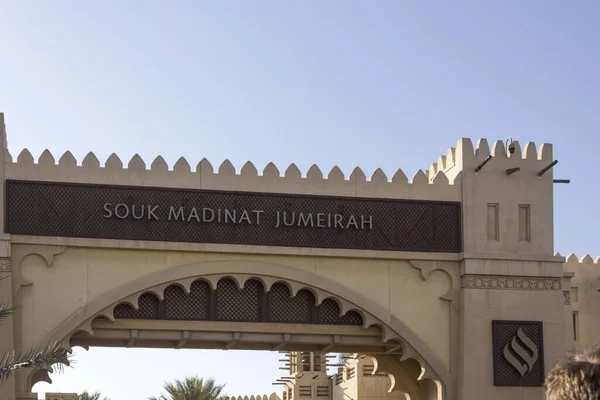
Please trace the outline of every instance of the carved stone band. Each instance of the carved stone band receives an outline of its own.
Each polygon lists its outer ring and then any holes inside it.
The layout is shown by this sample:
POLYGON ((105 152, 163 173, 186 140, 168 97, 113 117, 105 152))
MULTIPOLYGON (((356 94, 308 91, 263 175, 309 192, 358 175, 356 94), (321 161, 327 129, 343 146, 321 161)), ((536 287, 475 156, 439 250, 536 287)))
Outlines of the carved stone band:
POLYGON ((0 258, 0 273, 3 272, 11 272, 11 259, 9 258, 0 258))
POLYGON ((465 275, 461 277, 461 287, 473 289, 492 289, 515 290, 561 290, 561 278, 545 277, 533 277, 511 276, 479 275, 465 275))
POLYGON ((570 291, 563 291, 564 299, 564 305, 570 305, 571 303, 571 295, 570 291))

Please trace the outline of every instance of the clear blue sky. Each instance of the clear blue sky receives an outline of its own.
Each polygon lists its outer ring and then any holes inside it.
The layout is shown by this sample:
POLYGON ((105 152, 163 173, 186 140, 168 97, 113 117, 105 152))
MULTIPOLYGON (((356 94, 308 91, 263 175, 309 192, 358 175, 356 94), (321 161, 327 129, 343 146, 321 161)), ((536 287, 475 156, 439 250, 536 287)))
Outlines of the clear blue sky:
MULTIPOLYGON (((0 111, 5 113, 13 158, 26 146, 36 157, 47 147, 57 156, 70 149, 80 161, 90 149, 102 160, 115 151, 126 162, 137 152, 149 163, 160 153, 171 165, 182 154, 194 165, 205 156, 216 166, 227 157, 239 168, 250 159, 261 169, 272 160, 283 170, 293 161, 304 171, 314 162, 327 171, 337 163, 347 174, 358 164, 369 175, 380 166, 390 177, 399 166, 410 176, 420 168, 426 168, 461 137, 547 142, 555 144, 556 177, 573 179, 571 184, 555 186, 556 250, 567 253, 600 255, 597 228, 600 223, 598 153, 600 146, 600 4, 597 0, 463 1, 251 1, 241 2, 157 1, 6 1, 1 2, 0 111)), ((200 352, 96 349, 79 355, 77 368, 56 379, 53 390, 100 389, 114 400, 141 399, 158 392, 163 381, 191 372, 228 382, 230 394, 270 393, 278 372, 274 354, 223 352, 200 352)), ((39 384, 37 390, 47 390, 49 385, 39 384)))

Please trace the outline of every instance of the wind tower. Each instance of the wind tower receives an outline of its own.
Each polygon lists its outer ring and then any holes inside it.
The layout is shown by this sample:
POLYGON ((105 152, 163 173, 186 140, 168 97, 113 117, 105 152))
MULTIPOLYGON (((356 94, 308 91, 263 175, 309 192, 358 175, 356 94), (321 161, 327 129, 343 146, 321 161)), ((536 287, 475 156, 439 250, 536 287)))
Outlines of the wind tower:
POLYGON ((331 385, 330 380, 327 374, 327 353, 311 352, 282 352, 286 357, 278 361, 285 363, 279 369, 289 371, 289 376, 284 376, 277 380, 274 384, 284 386, 282 396, 282 400, 318 400, 329 400, 331 397, 331 385))

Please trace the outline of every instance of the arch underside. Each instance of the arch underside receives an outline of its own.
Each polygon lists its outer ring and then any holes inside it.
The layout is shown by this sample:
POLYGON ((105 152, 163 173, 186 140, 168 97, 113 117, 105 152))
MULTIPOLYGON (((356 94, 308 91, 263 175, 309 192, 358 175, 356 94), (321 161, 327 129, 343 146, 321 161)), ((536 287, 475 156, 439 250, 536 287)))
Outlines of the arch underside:
POLYGON ((381 329, 376 326, 365 328, 363 318, 357 310, 342 312, 335 298, 327 298, 317 305, 315 295, 307 289, 301 289, 292 296, 290 288, 283 282, 274 283, 267 292, 262 282, 256 279, 247 279, 240 288, 234 279, 226 277, 218 281, 214 290, 206 280, 197 279, 187 288, 175 282, 164 289, 162 299, 154 292, 145 292, 133 300, 119 302, 110 313, 106 313, 92 321, 91 331, 79 331, 70 338, 70 346, 95 346, 222 349, 287 350, 346 352, 359 346, 361 351, 388 352, 401 355, 401 346, 392 342, 386 344, 381 342, 381 329))
MULTIPOLYGON (((224 275, 220 274, 183 279, 155 286, 128 296, 103 309, 70 333, 62 342, 65 349, 70 352, 73 347, 131 347, 150 348, 300 351, 357 353, 369 355, 375 359, 373 374, 388 373, 391 382, 390 391, 401 391, 409 399, 442 399, 443 385, 437 376, 408 344, 385 324, 360 308, 327 292, 292 281, 246 274, 224 275)), ((38 381, 51 382, 48 373, 52 370, 40 370, 30 376, 30 388, 38 381)))

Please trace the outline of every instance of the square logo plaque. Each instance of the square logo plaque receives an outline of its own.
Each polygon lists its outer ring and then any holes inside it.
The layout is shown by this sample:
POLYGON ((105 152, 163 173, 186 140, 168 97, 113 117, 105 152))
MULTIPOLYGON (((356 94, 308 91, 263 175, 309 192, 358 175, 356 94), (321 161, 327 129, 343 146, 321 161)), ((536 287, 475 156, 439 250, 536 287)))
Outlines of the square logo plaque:
POLYGON ((493 320, 492 326, 494 381, 494 386, 543 386, 545 378, 544 366, 543 333, 543 323, 538 321, 511 321, 493 320))

